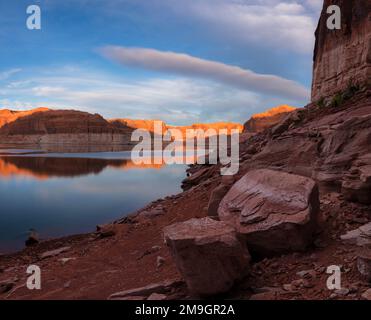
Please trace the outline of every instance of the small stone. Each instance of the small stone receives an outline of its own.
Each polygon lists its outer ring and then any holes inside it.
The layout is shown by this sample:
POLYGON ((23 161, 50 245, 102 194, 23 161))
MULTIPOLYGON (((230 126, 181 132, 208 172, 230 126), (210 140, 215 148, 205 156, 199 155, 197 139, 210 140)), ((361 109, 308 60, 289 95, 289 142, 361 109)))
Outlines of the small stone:
POLYGON ((13 279, 9 279, 0 282, 0 294, 6 293, 10 291, 14 286, 15 285, 15 281, 13 279))
POLYGON ((315 270, 302 270, 304 271, 300 271, 296 273, 298 276, 303 277, 308 276, 314 278, 316 277, 316 273, 315 270))
POLYGON ((350 231, 340 237, 343 242, 356 245, 359 246, 366 246, 371 245, 371 223, 369 223, 362 226, 357 229, 350 231))
POLYGON ((157 268, 159 268, 165 263, 165 259, 163 257, 159 256, 157 258, 156 264, 157 268))
MULTIPOLYGON (((153 293, 159 293, 163 294, 169 292, 170 292, 175 288, 184 283, 182 282, 177 280, 173 281, 168 280, 161 283, 157 283, 148 285, 147 286, 123 291, 112 294, 108 299, 111 300, 125 300, 129 297, 139 297, 148 296, 152 294, 153 293)), ((142 300, 144 299, 139 299, 142 300)))
POLYGON ((25 242, 25 244, 27 247, 35 245, 39 243, 39 236, 37 232, 35 230, 31 229, 28 238, 25 242))
POLYGON ((62 265, 64 265, 70 261, 73 260, 77 259, 75 258, 62 258, 58 260, 60 261, 62 265))
POLYGON ((359 272, 367 281, 371 282, 371 253, 370 252, 361 254, 357 257, 357 268, 359 272))
POLYGON ((362 294, 362 298, 366 300, 371 300, 371 288, 369 289, 362 294))
POLYGON ((99 236, 99 237, 104 238, 111 237, 115 235, 117 233, 116 228, 117 226, 114 224, 108 224, 104 225, 97 225, 97 232, 99 236))
POLYGON ((343 289, 338 289, 333 292, 338 296, 345 296, 349 294, 350 290, 346 288, 341 288, 343 289))
POLYGON ((153 293, 147 298, 147 300, 151 300, 156 301, 166 300, 167 296, 163 294, 153 293))
POLYGON ((295 288, 299 288, 303 286, 303 281, 304 283, 303 279, 297 279, 299 280, 295 280, 291 282, 291 286, 295 288))
POLYGON ((283 288, 285 291, 289 291, 289 292, 293 291, 292 285, 290 284, 285 284, 284 283, 283 288))
POLYGON ((71 248, 69 247, 63 247, 61 248, 45 252, 40 255, 40 259, 44 259, 56 256, 69 250, 71 248))

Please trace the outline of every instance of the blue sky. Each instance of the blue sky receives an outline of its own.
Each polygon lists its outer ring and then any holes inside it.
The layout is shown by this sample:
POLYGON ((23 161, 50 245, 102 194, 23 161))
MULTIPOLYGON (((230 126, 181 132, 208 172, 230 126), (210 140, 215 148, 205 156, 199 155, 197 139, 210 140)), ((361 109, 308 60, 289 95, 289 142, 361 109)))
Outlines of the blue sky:
POLYGON ((284 1, 266 0, 65 0, 0 0, 0 107, 18 110, 44 106, 52 108, 77 109, 101 114, 107 118, 121 117, 162 119, 171 124, 188 124, 196 122, 229 121, 243 122, 252 114, 280 104, 302 106, 308 102, 310 89, 314 32, 323 0, 284 1), (42 29, 30 31, 26 27, 26 7, 32 4, 38 4, 42 11, 42 29))

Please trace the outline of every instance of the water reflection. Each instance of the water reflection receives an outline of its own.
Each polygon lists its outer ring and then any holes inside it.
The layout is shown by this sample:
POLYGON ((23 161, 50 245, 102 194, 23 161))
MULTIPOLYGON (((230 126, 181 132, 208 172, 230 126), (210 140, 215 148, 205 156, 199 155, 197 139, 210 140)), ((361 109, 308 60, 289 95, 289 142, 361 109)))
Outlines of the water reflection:
POLYGON ((135 169, 146 169, 150 168, 159 169, 164 165, 160 164, 142 164, 138 165, 134 163, 129 159, 109 159, 87 158, 78 158, 72 157, 68 158, 56 157, 40 157, 30 156, 26 157, 16 156, 8 156, 4 157, 0 157, 0 178, 10 178, 14 176, 26 176, 41 180, 56 177, 75 177, 92 174, 98 174, 107 168, 110 167, 123 170, 135 169))
POLYGON ((57 237, 66 235, 93 231, 96 224, 105 223, 112 221, 138 209, 151 201, 171 194, 175 194, 181 191, 180 185, 185 176, 186 165, 135 165, 131 160, 127 151, 114 152, 78 153, 48 153, 30 148, 26 150, 10 149, 3 149, 0 158, 0 253, 8 252, 21 249, 27 236, 27 231, 33 228, 44 238, 57 237))

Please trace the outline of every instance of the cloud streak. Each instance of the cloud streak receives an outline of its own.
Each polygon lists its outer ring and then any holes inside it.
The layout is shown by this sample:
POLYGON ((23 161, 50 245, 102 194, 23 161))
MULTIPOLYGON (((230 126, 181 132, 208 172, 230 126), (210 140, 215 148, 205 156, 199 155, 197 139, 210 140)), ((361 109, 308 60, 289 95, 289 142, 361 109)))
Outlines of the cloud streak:
POLYGON ((229 65, 219 62, 202 59, 190 55, 171 52, 165 52, 152 49, 138 48, 132 48, 113 46, 108 46, 99 49, 100 53, 105 57, 118 63, 125 66, 137 67, 149 70, 191 77, 201 78, 225 84, 240 89, 257 92, 271 96, 277 96, 289 99, 296 99, 301 100, 309 98, 309 90, 303 86, 293 81, 278 76, 266 74, 259 74, 247 69, 243 69, 237 66, 229 65))
POLYGON ((23 71, 19 68, 15 68, 13 69, 8 70, 1 72, 0 73, 0 81, 5 80, 9 78, 15 74, 20 72, 23 71))

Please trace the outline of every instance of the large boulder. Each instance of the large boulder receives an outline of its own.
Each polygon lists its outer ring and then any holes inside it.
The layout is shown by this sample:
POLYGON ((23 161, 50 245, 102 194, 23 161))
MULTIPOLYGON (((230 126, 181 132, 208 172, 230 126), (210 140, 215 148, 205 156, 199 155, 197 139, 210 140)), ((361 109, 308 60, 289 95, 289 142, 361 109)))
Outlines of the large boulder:
POLYGON ((312 179, 292 174, 264 169, 250 171, 237 182, 233 186, 221 202, 218 212, 220 220, 225 221, 236 227, 237 231, 245 236, 249 248, 256 253, 266 256, 293 251, 303 250, 312 242, 316 227, 317 215, 319 211, 319 200, 318 187, 312 179))
POLYGON ((203 218, 201 219, 192 219, 185 222, 176 223, 165 228, 164 233, 165 240, 170 249, 172 255, 175 260, 177 267, 186 282, 190 292, 197 296, 204 296, 217 294, 225 292, 229 290, 237 280, 243 277, 247 274, 250 260, 250 256, 245 244, 237 235, 234 228, 223 222, 217 221, 210 218, 203 218))

